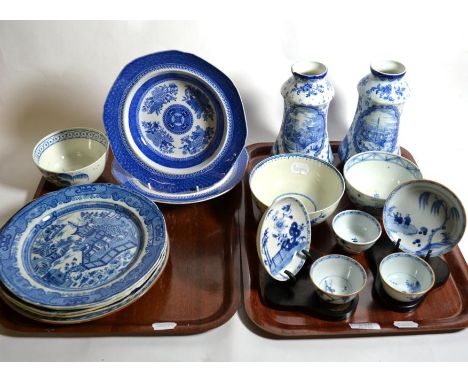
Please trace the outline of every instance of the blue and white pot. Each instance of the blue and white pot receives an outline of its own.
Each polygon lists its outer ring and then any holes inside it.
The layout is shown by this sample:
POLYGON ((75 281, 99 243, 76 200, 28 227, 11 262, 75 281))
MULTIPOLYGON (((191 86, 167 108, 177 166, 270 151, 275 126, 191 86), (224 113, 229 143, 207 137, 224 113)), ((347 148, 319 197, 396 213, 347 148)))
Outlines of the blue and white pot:
POLYGON ((371 64, 371 73, 364 77, 358 84, 359 99, 355 116, 351 126, 340 147, 338 153, 341 160, 345 161, 357 153, 368 151, 383 151, 400 155, 400 147, 398 141, 400 118, 404 105, 410 94, 410 90, 405 78, 406 69, 404 65, 395 61, 382 61, 371 64))
POLYGON ((317 62, 298 62, 291 66, 293 76, 284 83, 281 89, 281 93, 284 99, 284 112, 282 126, 272 151, 273 156, 280 153, 303 153, 332 163, 333 156, 329 142, 327 128, 327 116, 329 104, 334 95, 334 89, 327 76, 327 68, 324 64, 317 62))

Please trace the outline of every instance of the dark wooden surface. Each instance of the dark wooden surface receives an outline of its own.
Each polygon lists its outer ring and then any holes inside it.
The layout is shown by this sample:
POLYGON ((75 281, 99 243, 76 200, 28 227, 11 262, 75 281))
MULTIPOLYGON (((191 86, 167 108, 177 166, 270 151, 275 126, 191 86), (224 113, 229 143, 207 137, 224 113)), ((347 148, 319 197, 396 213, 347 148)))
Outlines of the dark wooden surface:
MULTIPOLYGON (((238 223, 238 213, 241 196, 241 183, 227 194, 209 201, 188 205, 168 205, 158 204, 164 215, 166 221, 170 243, 170 251, 169 262, 161 277, 147 293, 131 305, 106 317, 86 323, 65 326, 39 323, 21 316, 10 309, 0 300, 0 323, 9 334, 48 335, 52 334, 69 336, 82 335, 175 335, 200 333, 220 326, 231 318, 240 305, 240 253, 238 223), (177 324, 173 330, 154 331, 152 323, 173 322, 177 324)), ((34 198, 57 189, 47 182, 42 178, 34 198)), ((111 154, 105 170, 98 182, 115 183, 110 170, 111 154)))
MULTIPOLYGON (((360 294, 359 304, 353 316, 344 321, 328 321, 301 312, 276 309, 263 300, 261 291, 269 277, 258 259, 256 244, 256 235, 261 213, 253 202, 247 178, 255 164, 269 155, 272 143, 260 143, 248 146, 250 160, 243 182, 243 193, 240 217, 243 289, 243 303, 246 315, 254 325, 259 334, 269 337, 282 338, 334 337, 378 335, 392 335, 445 332, 460 330, 468 326, 468 267, 458 246, 451 252, 444 256, 451 269, 451 274, 447 282, 441 287, 431 291, 421 305, 413 313, 400 313, 387 310, 378 300, 373 298, 372 289, 374 279, 368 259, 364 253, 354 256, 367 270, 368 280, 366 287, 360 294), (381 330, 350 329, 349 323, 370 323, 379 323, 381 330), (420 327, 412 329, 398 329, 393 325, 394 321, 409 321, 417 322, 420 327)), ((321 254, 342 253, 335 241, 331 226, 332 215, 327 221, 312 228, 312 249, 318 250, 321 254)), ((345 195, 335 213, 345 209, 354 208, 345 195)), ((402 149, 402 155, 414 161, 414 159, 408 151, 402 149)), ((332 142, 333 151, 336 152, 339 142, 332 142)), ((335 155, 335 164, 341 171, 342 167, 335 155)))

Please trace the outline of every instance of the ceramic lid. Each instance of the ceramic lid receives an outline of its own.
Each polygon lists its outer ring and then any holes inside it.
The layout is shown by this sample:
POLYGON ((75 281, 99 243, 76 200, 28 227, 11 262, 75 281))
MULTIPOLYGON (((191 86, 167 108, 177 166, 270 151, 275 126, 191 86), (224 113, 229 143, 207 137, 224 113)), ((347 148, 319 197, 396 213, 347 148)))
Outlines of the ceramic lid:
POLYGON ((290 278, 285 271, 289 271, 295 276, 304 264, 306 257, 301 251, 309 249, 311 240, 311 227, 307 212, 304 206, 297 198, 286 196, 275 201, 262 217, 257 233, 257 246, 260 259, 267 272, 275 279, 281 281, 286 281, 290 278))

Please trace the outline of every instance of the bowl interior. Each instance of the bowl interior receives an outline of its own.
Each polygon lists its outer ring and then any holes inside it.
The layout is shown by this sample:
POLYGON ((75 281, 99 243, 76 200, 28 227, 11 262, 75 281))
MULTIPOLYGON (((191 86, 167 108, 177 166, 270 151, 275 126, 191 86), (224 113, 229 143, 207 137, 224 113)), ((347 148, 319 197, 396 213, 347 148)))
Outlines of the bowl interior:
POLYGON ((258 200, 266 206, 270 206, 274 200, 282 196, 292 196, 300 200, 304 205, 309 213, 325 209, 333 204, 340 199, 344 191, 344 181, 336 168, 324 162, 314 158, 295 154, 282 154, 267 159, 261 162, 253 171, 250 178, 250 186, 253 193, 258 200))
POLYGON ((310 270, 310 276, 314 284, 326 293, 334 295, 350 295, 358 292, 364 287, 366 280, 366 275, 364 269, 354 260, 348 257, 340 255, 329 255, 318 259, 312 266, 310 270))
POLYGON ((400 254, 393 254, 388 256, 382 260, 379 271, 382 278, 387 284, 402 293, 421 293, 431 288, 434 281, 434 275, 429 266, 424 260, 412 255, 402 253, 400 254))
POLYGON ((106 153, 107 147, 100 142, 89 138, 71 138, 52 144, 46 148, 35 160, 38 166, 45 170, 58 173, 74 171, 84 168, 94 163, 106 153))
POLYGON ((378 152, 367 152, 352 157, 346 164, 344 170, 344 174, 347 181, 352 187, 362 194, 379 199, 386 199, 393 190, 399 185, 408 181, 422 178, 420 171, 413 163, 397 155, 378 152))
POLYGON ((343 211, 334 218, 333 223, 333 228, 338 236, 347 241, 358 244, 362 244, 372 242, 378 239, 381 233, 381 228, 379 222, 373 217, 366 213, 359 211, 343 211))
POLYGON ((406 183, 392 193, 385 204, 383 216, 385 229, 391 240, 395 242, 401 238, 400 249, 405 252, 425 256, 430 249, 435 256, 447 253, 459 242, 465 230, 466 220, 464 209, 459 200, 452 192, 440 184, 426 180, 422 180, 406 183))

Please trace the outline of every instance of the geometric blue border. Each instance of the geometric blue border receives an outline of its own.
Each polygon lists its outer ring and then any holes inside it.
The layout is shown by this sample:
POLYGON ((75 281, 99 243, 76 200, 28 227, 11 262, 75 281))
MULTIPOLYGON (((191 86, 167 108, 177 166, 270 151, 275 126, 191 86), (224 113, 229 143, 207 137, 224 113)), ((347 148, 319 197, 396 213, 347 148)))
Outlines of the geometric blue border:
MULTIPOLYGON (((76 308, 104 302, 135 284, 149 273, 152 267, 161 257, 161 252, 166 241, 166 227, 163 215, 155 204, 143 196, 139 194, 119 186, 110 184, 90 184, 71 187, 47 194, 33 201, 24 207, 11 218, 0 232, 0 280, 6 288, 18 298, 32 304, 54 308, 76 308), (25 234, 27 228, 32 220, 55 208, 66 208, 67 204, 76 201, 82 203, 99 201, 112 203, 119 202, 128 207, 130 214, 138 213, 144 223, 143 229, 147 231, 148 241, 145 248, 140 248, 141 261, 135 268, 123 275, 120 279, 92 290, 58 291, 47 292, 30 284, 30 282, 19 273, 18 260, 23 254, 18 253, 18 242, 25 234)), ((53 285, 49 288, 55 289, 53 285)))
POLYGON ((221 180, 231 167, 245 145, 247 129, 242 101, 233 83, 226 75, 209 63, 194 55, 177 51, 166 51, 148 55, 137 59, 126 65, 114 83, 105 102, 103 115, 104 123, 114 155, 119 164, 129 173, 144 183, 150 183, 153 188, 166 192, 183 192, 192 191, 202 187, 208 187, 221 180), (227 129, 227 138, 224 146, 213 161, 204 169, 188 174, 177 174, 166 173, 153 169, 138 158, 128 144, 123 129, 123 106, 130 90, 136 82, 146 74, 163 69, 169 71, 189 73, 207 84, 219 98, 223 105, 226 116, 225 124, 227 129))

